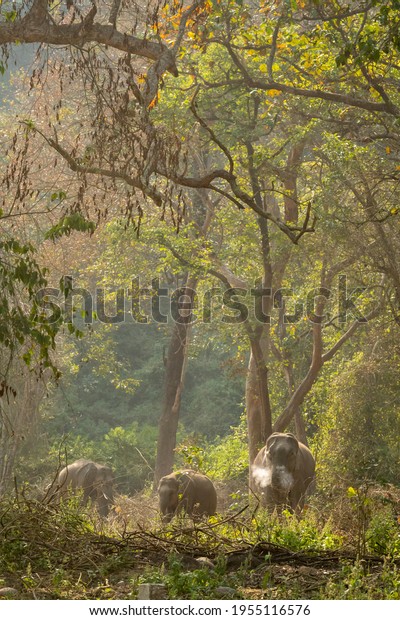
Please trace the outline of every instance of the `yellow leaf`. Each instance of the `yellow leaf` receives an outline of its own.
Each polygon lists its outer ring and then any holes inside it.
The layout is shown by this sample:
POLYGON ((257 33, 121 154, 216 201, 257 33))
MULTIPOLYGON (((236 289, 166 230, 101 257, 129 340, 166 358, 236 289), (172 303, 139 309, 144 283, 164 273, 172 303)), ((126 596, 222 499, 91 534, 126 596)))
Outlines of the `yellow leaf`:
POLYGON ((353 487, 349 487, 347 490, 347 496, 350 497, 348 498, 357 496, 357 492, 356 491, 353 487))
POLYGON ((266 64, 264 63, 260 65, 259 68, 260 71, 265 73, 266 72, 268 71, 268 68, 266 64))
POLYGON ((388 145, 385 150, 386 150, 386 154, 390 155, 389 154, 391 153, 391 149, 388 145))
POLYGON ((281 91, 275 89, 271 89, 266 91, 269 96, 276 96, 281 94, 281 91))

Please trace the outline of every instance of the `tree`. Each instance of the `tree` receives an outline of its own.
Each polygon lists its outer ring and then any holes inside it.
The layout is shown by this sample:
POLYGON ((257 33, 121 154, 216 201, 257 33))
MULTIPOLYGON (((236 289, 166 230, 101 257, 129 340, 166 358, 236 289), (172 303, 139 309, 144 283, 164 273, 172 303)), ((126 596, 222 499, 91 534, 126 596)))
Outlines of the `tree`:
MULTIPOLYGON (((390 218, 398 214, 388 193, 399 181, 398 159, 378 157, 380 149, 389 156, 398 140, 398 90, 396 64, 399 50, 397 2, 356 3, 352 9, 344 4, 309 2, 243 5, 237 1, 195 3, 183 11, 175 5, 154 11, 155 48, 127 35, 122 44, 116 24, 128 24, 128 15, 118 12, 120 4, 112 4, 112 26, 102 27, 95 6, 75 24, 76 8, 72 7, 68 23, 61 24, 56 13, 50 15, 47 2, 35 1, 26 16, 16 15, 13 23, 0 24, 0 41, 8 42, 26 36, 50 43, 76 43, 80 36, 81 50, 72 54, 73 72, 88 94, 82 126, 65 133, 61 117, 52 121, 52 133, 30 121, 28 138, 41 136, 80 180, 79 198, 71 207, 78 212, 90 203, 87 198, 92 177, 103 178, 105 190, 126 187, 126 211, 129 220, 135 213, 138 230, 142 221, 146 198, 152 201, 180 227, 185 217, 185 190, 203 188, 256 218, 258 232, 257 297, 267 318, 272 308, 271 297, 262 293, 285 284, 289 269, 298 262, 299 252, 290 245, 310 247, 308 239, 315 230, 314 214, 318 209, 323 220, 318 243, 312 275, 305 283, 314 285, 316 299, 310 313, 308 367, 302 375, 286 346, 288 329, 284 323, 284 302, 276 299, 281 313, 280 332, 272 332, 266 319, 256 326, 244 321, 251 347, 248 386, 250 455, 273 428, 282 430, 296 417, 299 435, 304 435, 299 408, 323 368, 363 323, 356 319, 347 329, 333 317, 324 327, 322 319, 333 280, 345 267, 355 273, 369 252, 365 237, 355 250, 352 234, 345 236, 341 227, 330 228, 339 220, 322 195, 334 191, 338 177, 344 178, 340 160, 351 159, 364 144, 369 157, 377 162, 377 179, 358 167, 356 180, 346 179, 345 207, 353 210, 369 231, 374 226, 385 249, 383 270, 396 286, 397 271, 391 256, 390 218), (289 398, 282 414, 272 423, 267 367, 272 353, 286 376, 289 398), (214 153, 206 170, 198 174, 190 133, 194 124, 202 142, 214 153), (179 123, 159 112, 171 91, 171 81, 176 87, 173 101, 179 104, 179 123), (135 56, 153 59, 153 65, 135 64, 135 56), (336 138, 339 156, 332 160, 330 148, 336 138), (378 187, 384 199, 382 207, 376 200, 378 187), (109 45, 110 55, 103 54, 102 43, 109 45), (176 66, 180 65, 182 78, 177 75, 176 66), (330 182, 326 184, 322 174, 327 174, 330 182), (338 243, 335 232, 343 234, 338 243), (175 79, 163 74, 169 70, 175 79), (90 41, 100 44, 90 48, 90 41)), ((209 271, 228 287, 245 282, 216 254, 213 267, 209 271)), ((53 73, 64 79, 72 74, 60 58, 53 73)), ((364 311, 367 321, 378 313, 377 307, 364 311)), ((137 23, 145 30, 147 22, 145 17, 137 23)), ((297 343, 301 344, 301 337, 294 328, 297 343)))
MULTIPOLYGON (((14 387, 0 397, 0 498, 9 489, 12 479, 17 455, 22 448, 26 439, 33 434, 39 420, 39 407, 46 393, 46 389, 49 379, 48 372, 44 373, 37 368, 28 368, 21 359, 16 358, 10 365, 8 361, 9 380, 14 387)), ((2 350, 2 362, 6 362, 7 355, 2 350)))
MULTIPOLYGON (((279 292, 288 271, 293 252, 290 245, 282 248, 272 236, 267 221, 260 213, 269 213, 293 233, 296 228, 300 208, 308 202, 299 200, 297 185, 302 164, 312 164, 311 150, 318 142, 315 123, 303 122, 298 110, 291 114, 286 107, 282 113, 274 119, 271 130, 262 128, 276 93, 269 93, 265 103, 261 101, 259 92, 250 91, 246 76, 247 72, 233 50, 240 47, 232 36, 232 46, 222 34, 218 41, 223 49, 227 47, 229 54, 211 49, 197 59, 192 55, 189 62, 192 74, 198 81, 191 103, 191 111, 216 150, 221 150, 231 164, 237 170, 241 185, 249 188, 247 195, 257 206, 262 272, 258 277, 261 284, 257 292, 264 306, 257 316, 264 316, 266 320, 253 327, 247 317, 243 319, 250 340, 251 350, 247 395, 247 410, 249 421, 250 462, 273 428, 270 399, 268 394, 267 361, 270 351, 274 353, 286 373, 289 390, 289 402, 282 414, 275 422, 274 429, 283 431, 295 416, 298 435, 305 441, 304 425, 299 414, 299 408, 318 376, 323 364, 329 360, 361 325, 356 319, 346 331, 324 351, 322 317, 327 302, 325 290, 331 294, 333 278, 357 262, 358 255, 344 246, 341 260, 333 261, 333 249, 319 252, 323 257, 315 294, 319 298, 309 314, 312 326, 313 349, 309 366, 296 387, 291 364, 280 341, 284 339, 287 328, 282 321, 278 341, 270 335, 269 319, 272 307, 273 291, 279 292), (213 81, 213 74, 231 76, 238 66, 243 78, 213 81), (274 177, 281 181, 283 190, 274 190, 274 177), (271 147, 269 151, 263 144, 265 134, 269 136, 271 147), (289 146, 283 137, 288 135, 295 146, 289 146), (271 179, 271 186, 264 182, 267 173, 271 179), (306 147, 308 161, 302 162, 306 147), (287 156, 286 164, 282 162, 282 152, 287 156)), ((225 283, 227 288, 248 291, 251 285, 216 258, 211 273, 225 283)), ((312 183, 317 187, 315 180, 308 179, 302 190, 305 195, 310 192, 312 183)), ((369 320, 379 311, 375 308, 364 319, 369 320)), ((242 49, 247 49, 249 35, 247 30, 247 40, 242 49)), ((329 211, 324 207, 324 217, 329 217, 329 211)), ((285 313, 281 302, 282 318, 285 313)))

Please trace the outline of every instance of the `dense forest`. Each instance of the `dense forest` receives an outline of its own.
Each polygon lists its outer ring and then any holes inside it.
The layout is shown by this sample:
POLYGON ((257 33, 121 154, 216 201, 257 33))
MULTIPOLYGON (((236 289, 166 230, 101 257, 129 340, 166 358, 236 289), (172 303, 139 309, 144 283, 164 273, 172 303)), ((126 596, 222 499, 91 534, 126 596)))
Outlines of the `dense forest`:
POLYGON ((0 4, 0 138, 0 514, 0 580, 21 598, 135 598, 141 581, 163 582, 170 598, 400 598, 400 443, 400 251, 399 238, 400 130, 400 2, 396 0, 170 0, 60 0, 24 0, 0 4), (166 475, 188 469, 210 478, 219 500, 202 521, 190 510, 166 523, 161 490, 166 475), (108 517, 75 495, 59 497, 62 470, 81 458, 112 470, 113 488, 108 517), (281 433, 314 462, 300 499, 292 499, 300 471, 309 471, 298 461, 282 484, 285 502, 264 478, 280 437, 281 433))

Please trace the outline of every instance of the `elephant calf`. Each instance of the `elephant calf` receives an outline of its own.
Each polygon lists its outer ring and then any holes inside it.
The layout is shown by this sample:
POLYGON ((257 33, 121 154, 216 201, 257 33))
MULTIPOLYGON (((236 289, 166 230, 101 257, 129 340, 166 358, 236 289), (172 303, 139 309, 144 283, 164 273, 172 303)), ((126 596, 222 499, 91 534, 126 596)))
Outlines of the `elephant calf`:
POLYGON ((285 506, 298 514, 303 508, 306 495, 312 491, 315 484, 315 461, 309 449, 303 444, 291 433, 273 433, 267 440, 266 445, 258 452, 251 469, 251 474, 255 489, 260 493, 262 505, 272 510, 276 509, 280 512, 285 506))
POLYGON ((90 460, 80 459, 62 469, 58 475, 57 484, 58 488, 57 495, 58 499, 67 496, 70 490, 74 492, 79 489, 83 489, 83 504, 86 505, 90 499, 95 504, 100 515, 106 517, 113 502, 113 488, 114 478, 112 470, 107 466, 101 465, 90 460))
POLYGON ((174 515, 180 512, 183 512, 191 516, 214 515, 216 511, 217 501, 217 496, 215 488, 211 480, 206 476, 191 470, 183 470, 185 471, 172 473, 160 479, 158 488, 160 507, 163 522, 166 523, 170 522, 174 515))

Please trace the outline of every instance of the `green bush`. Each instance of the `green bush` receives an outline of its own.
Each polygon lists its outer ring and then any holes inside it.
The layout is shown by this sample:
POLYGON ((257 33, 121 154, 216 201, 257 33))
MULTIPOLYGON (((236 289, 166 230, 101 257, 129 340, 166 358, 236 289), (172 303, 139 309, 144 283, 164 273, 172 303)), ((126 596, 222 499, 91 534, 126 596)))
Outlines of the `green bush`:
POLYGON ((392 556, 400 554, 400 534, 398 522, 395 520, 392 509, 388 507, 380 510, 371 517, 366 533, 366 541, 368 551, 380 555, 392 556))
POLYGON ((233 575, 226 575, 226 562, 223 557, 219 558, 213 569, 206 566, 193 570, 187 570, 177 556, 173 555, 169 559, 166 566, 162 566, 160 569, 154 569, 147 571, 139 578, 137 583, 162 583, 166 586, 168 593, 168 598, 174 600, 180 599, 187 600, 211 600, 217 598, 214 590, 218 587, 231 587, 235 592, 235 599, 241 598, 239 594, 235 591, 236 581, 233 575))

